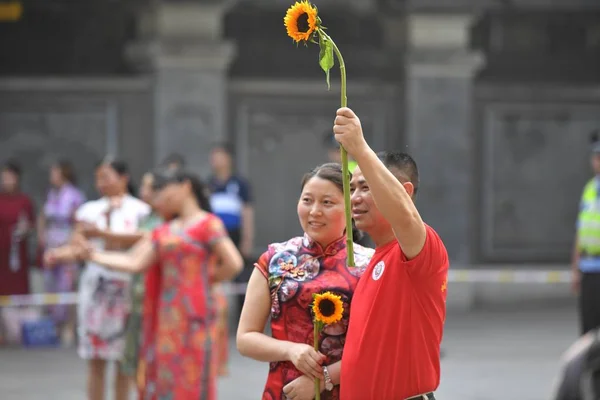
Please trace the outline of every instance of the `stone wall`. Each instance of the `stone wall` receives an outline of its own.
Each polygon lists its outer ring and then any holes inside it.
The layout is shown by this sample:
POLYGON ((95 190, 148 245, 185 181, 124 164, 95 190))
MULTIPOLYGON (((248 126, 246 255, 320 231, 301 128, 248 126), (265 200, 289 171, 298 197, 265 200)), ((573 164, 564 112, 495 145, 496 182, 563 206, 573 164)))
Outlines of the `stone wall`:
POLYGON ((473 138, 476 151, 474 196, 477 222, 472 237, 475 244, 476 259, 486 262, 568 262, 571 252, 580 195, 584 185, 591 176, 589 164, 590 133, 600 128, 600 85, 586 88, 557 85, 501 86, 481 83, 477 88, 475 95, 476 111, 473 138))
POLYGON ((0 80, 0 161, 15 157, 21 164, 24 171, 23 190, 32 196, 39 206, 43 201, 48 187, 48 167, 61 156, 71 160, 75 166, 82 187, 91 199, 97 195, 94 186, 93 172, 95 165, 108 154, 120 156, 129 162, 135 180, 152 165, 154 149, 152 120, 147 116, 152 115, 152 86, 148 79, 14 79, 0 80))

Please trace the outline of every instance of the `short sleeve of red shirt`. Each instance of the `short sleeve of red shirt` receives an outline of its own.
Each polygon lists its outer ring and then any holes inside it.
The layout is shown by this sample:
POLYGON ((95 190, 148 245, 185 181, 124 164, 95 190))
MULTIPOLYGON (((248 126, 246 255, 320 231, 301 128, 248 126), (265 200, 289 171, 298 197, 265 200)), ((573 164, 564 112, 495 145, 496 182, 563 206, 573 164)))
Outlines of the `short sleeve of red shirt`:
POLYGON ((270 257, 270 252, 267 250, 262 254, 254 265, 261 273, 264 277, 268 279, 268 265, 270 257))
POLYGON ((441 239, 435 231, 426 224, 426 238, 424 246, 420 253, 414 259, 408 260, 402 251, 401 256, 404 267, 407 268, 410 276, 415 279, 424 278, 437 274, 446 274, 448 269, 449 260, 448 259, 447 251, 441 239))
POLYGON ((227 232, 222 221, 216 216, 211 214, 207 218, 207 220, 204 229, 202 229, 203 237, 202 239, 211 247, 220 240, 227 237, 227 232))

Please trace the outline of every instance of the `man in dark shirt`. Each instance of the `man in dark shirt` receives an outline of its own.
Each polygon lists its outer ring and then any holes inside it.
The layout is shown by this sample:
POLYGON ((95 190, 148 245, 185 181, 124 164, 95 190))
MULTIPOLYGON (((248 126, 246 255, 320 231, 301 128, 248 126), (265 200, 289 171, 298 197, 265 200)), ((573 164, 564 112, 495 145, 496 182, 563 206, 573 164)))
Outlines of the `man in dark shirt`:
MULTIPOLYGON (((211 154, 211 161, 212 175, 209 181, 209 187, 211 191, 211 209, 223 222, 231 238, 246 259, 252 259, 253 255, 254 227, 254 212, 250 185, 245 179, 235 173, 233 166, 233 150, 228 144, 220 143, 213 147, 211 154)), ((246 268, 236 279, 237 282, 247 282, 251 269, 246 268)), ((243 304, 244 295, 240 294, 238 298, 239 310, 243 304)))

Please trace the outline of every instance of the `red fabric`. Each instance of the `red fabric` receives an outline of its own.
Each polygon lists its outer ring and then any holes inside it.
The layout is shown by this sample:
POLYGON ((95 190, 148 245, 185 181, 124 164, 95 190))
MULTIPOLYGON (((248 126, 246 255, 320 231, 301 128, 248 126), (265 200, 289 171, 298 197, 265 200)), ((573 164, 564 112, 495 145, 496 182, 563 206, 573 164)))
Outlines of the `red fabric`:
MULTIPOLYGON (((348 323, 348 317, 351 312, 350 303, 354 308, 353 294, 360 277, 365 270, 373 250, 354 244, 356 266, 352 268, 347 266, 345 236, 338 239, 324 249, 306 236, 294 238, 284 243, 271 244, 268 249, 260 258, 256 266, 267 279, 271 295, 271 327, 272 335, 275 339, 313 345, 314 339, 312 316, 310 308, 315 293, 330 291, 340 296, 344 304, 344 313, 341 322, 325 327, 321 333, 319 351, 327 357, 324 364, 329 365, 339 361, 342 356, 348 323)), ((271 362, 262 400, 284 400, 283 387, 303 374, 289 361, 271 362)), ((324 391, 321 395, 321 400, 339 400, 339 386, 330 391, 324 391)))
POLYGON ((30 290, 29 287, 29 272, 28 241, 27 237, 22 239, 19 246, 20 265, 17 271, 11 271, 10 266, 10 259, 11 241, 12 233, 22 213, 27 218, 30 228, 34 228, 34 212, 32 203, 29 197, 24 194, 0 194, 0 295, 9 295, 28 294, 30 290))
POLYGON ((216 322, 216 303, 211 291, 212 284, 210 260, 212 253, 212 245, 227 236, 222 223, 215 215, 208 214, 205 218, 183 230, 175 230, 172 224, 166 224, 153 231, 153 238, 158 256, 158 263, 149 270, 146 277, 146 292, 144 304, 143 335, 140 356, 139 380, 140 384, 140 399, 152 399, 168 398, 174 400, 201 399, 216 400, 216 365, 217 355, 215 350, 216 322))
POLYGON ((426 226, 427 235, 424 248, 416 258, 407 261, 398 243, 394 241, 377 249, 354 294, 350 323, 343 356, 340 387, 342 400, 357 400, 374 399, 401 400, 436 390, 440 381, 440 348, 446 311, 446 288, 449 262, 446 250, 441 240, 434 230, 426 226))

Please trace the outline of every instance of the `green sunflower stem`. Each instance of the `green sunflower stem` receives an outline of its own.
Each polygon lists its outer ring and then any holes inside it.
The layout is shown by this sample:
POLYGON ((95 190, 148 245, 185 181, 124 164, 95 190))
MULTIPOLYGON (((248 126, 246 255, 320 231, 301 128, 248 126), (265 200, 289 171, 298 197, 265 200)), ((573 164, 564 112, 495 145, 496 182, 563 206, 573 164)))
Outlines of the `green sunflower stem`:
MULTIPOLYGON (((316 321, 313 322, 314 328, 314 350, 319 353, 319 348, 320 326, 320 322, 316 321)), ((320 395, 320 379, 316 377, 315 382, 315 400, 320 400, 321 396, 320 395)))
MULTIPOLYGON (((348 161, 348 155, 346 149, 342 146, 340 146, 341 159, 343 174, 343 190, 345 210, 346 230, 347 264, 350 268, 355 266, 354 257, 352 224, 350 194, 350 184, 349 186, 350 175, 348 161)), ((319 30, 331 43, 340 67, 341 83, 341 107, 347 107, 346 80, 346 70, 343 57, 339 49, 330 36, 320 30, 319 30)))

